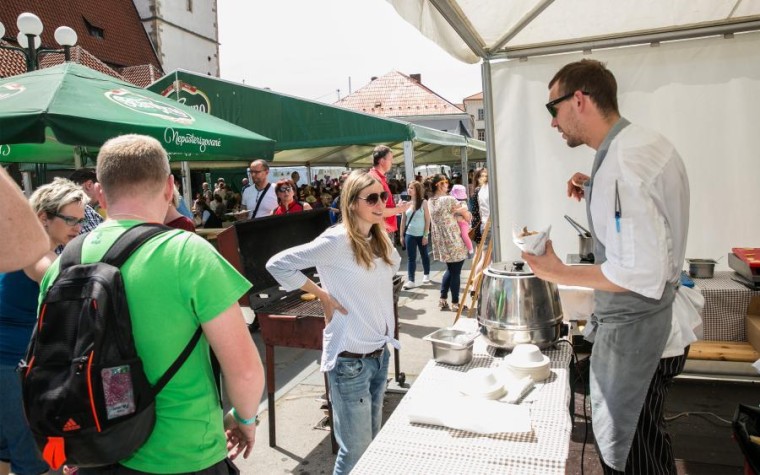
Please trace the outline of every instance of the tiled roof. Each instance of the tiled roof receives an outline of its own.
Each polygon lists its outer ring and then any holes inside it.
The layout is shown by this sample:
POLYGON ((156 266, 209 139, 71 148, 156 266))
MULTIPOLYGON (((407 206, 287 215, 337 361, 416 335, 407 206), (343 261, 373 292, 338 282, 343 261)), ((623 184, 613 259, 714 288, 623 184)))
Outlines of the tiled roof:
MULTIPOLYGON (((6 77, 21 74, 27 71, 26 63, 24 58, 20 53, 4 49, 0 49, 0 77, 6 77)), ((1 43, 8 45, 5 41, 1 43)))
POLYGON ((111 67, 118 68, 146 64, 160 68, 160 63, 147 34, 141 22, 133 0, 69 0, 65 1, 39 0, 2 0, 0 11, 0 20, 6 28, 5 38, 14 39, 18 32, 16 21, 19 14, 23 12, 32 12, 42 19, 44 27, 41 37, 43 47, 57 48, 58 45, 54 39, 54 31, 63 24, 74 29, 78 36, 77 44, 111 67), (93 36, 90 32, 91 27, 102 30, 102 37, 93 36))
POLYGON ((121 73, 125 80, 140 87, 145 87, 161 78, 164 74, 159 69, 150 64, 126 67, 121 69, 121 73))
POLYGON ((430 115, 463 114, 462 110, 435 93, 413 78, 397 71, 392 71, 373 80, 368 84, 335 103, 338 106, 357 111, 388 117, 430 115))
MULTIPOLYGON (((90 68, 124 81, 125 77, 101 61, 89 52, 79 46, 76 46, 71 49, 71 61, 81 64, 90 68)), ((40 62, 40 68, 45 68, 60 64, 64 62, 64 54, 53 54, 42 55, 40 62)))
POLYGON ((463 99, 463 102, 475 100, 483 100, 483 93, 481 92, 477 92, 479 93, 474 94, 463 99))
MULTIPOLYGON (((71 61, 78 63, 118 79, 127 81, 140 87, 145 87, 162 77, 163 73, 151 64, 126 67, 119 72, 110 67, 81 47, 76 46, 71 49, 71 61)), ((0 49, 0 78, 12 76, 26 72, 26 64, 23 56, 19 53, 7 50, 0 49)), ((64 61, 64 54, 52 53, 40 56, 40 69, 60 64, 64 61)))

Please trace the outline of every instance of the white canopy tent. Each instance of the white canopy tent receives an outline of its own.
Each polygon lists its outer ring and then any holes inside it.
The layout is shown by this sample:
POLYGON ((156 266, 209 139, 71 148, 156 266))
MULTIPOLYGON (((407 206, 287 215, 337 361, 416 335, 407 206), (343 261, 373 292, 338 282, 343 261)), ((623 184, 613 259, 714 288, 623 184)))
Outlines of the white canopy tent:
POLYGON ((574 171, 590 171, 594 151, 584 146, 570 150, 550 126, 550 118, 543 105, 548 99, 548 82, 560 66, 587 56, 606 62, 618 79, 621 113, 631 121, 659 131, 673 142, 686 162, 692 192, 690 229, 687 256, 716 258, 730 252, 730 247, 760 247, 760 214, 753 209, 754 189, 760 175, 760 142, 755 115, 760 103, 760 0, 632 1, 577 0, 572 2, 472 0, 388 0, 404 18, 454 56, 470 63, 483 59, 484 100, 486 104, 488 165, 491 170, 491 193, 496 259, 505 260, 518 256, 518 250, 509 243, 512 223, 538 228, 553 224, 552 234, 558 254, 577 252, 575 233, 561 218, 564 213, 586 223, 584 207, 565 197, 565 182, 574 171))

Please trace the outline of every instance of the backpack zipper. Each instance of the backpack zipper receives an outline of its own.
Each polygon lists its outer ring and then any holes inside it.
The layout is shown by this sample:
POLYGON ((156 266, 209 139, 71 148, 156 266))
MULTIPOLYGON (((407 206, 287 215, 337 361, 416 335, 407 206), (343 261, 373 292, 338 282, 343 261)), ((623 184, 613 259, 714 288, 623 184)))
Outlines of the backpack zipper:
POLYGON ((41 331, 44 318, 47 306, 46 302, 42 307, 40 313, 40 315, 38 321, 38 331, 41 331))
POLYGON ((78 358, 80 365, 87 361, 87 384, 89 396, 90 404, 97 431, 97 432, 101 432, 101 428, 95 405, 93 394, 92 381, 92 366, 94 353, 94 349, 89 355, 84 357, 78 358))

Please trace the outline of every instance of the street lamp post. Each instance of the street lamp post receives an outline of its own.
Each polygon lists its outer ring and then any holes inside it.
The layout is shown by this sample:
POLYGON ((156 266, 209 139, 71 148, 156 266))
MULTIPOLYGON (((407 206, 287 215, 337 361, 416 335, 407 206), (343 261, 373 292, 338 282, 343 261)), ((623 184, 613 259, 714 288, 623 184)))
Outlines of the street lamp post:
MULTIPOLYGON (((27 71, 33 71, 37 69, 39 65, 39 58, 42 54, 53 53, 64 53, 65 61, 70 61, 70 48, 76 44, 77 38, 76 32, 71 28, 67 26, 62 26, 56 29, 54 35, 56 42, 64 49, 40 49, 41 43, 40 36, 43 30, 43 25, 40 19, 33 13, 26 12, 19 15, 17 22, 17 26, 19 30, 17 37, 18 46, 0 45, 1 49, 17 51, 25 56, 27 67, 27 71)), ((0 39, 5 35, 5 26, 0 22, 0 39)))
MULTIPOLYGON (((49 53, 64 53, 65 62, 70 61, 70 48, 77 43, 77 34, 73 29, 67 26, 62 26, 56 29, 54 36, 56 42, 64 49, 41 49, 41 41, 40 36, 43 30, 42 21, 33 13, 26 12, 20 14, 17 20, 17 26, 19 30, 17 37, 18 46, 13 46, 0 44, 0 49, 12 50, 20 53, 25 57, 27 72, 38 69, 40 56, 49 53)), ((30 172, 26 171, 21 173, 24 186, 24 191, 28 198, 31 194, 32 184, 30 172)), ((5 35, 5 27, 0 21, 0 41, 5 35)))

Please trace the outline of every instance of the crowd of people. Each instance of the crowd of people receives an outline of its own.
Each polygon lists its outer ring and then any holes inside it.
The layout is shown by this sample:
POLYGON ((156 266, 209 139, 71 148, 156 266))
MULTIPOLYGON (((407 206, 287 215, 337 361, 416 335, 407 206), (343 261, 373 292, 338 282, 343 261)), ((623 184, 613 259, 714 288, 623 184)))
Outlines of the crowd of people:
MULTIPOLYGON (((190 212, 176 187, 165 150, 156 139, 129 134, 108 140, 99 150, 96 170, 82 170, 36 189, 28 203, 4 169, 0 169, 0 197, 7 211, 0 220, 4 243, 0 248, 0 380, 4 402, 0 408, 0 473, 40 474, 48 471, 24 417, 21 386, 16 370, 38 321, 38 308, 61 270, 58 255, 73 239, 84 263, 97 262, 124 232, 143 223, 164 223, 173 228, 146 241, 121 268, 136 346, 153 385, 191 335, 202 329, 201 342, 155 400, 156 422, 149 440, 129 457, 106 467, 80 467, 80 475, 188 474, 217 475, 236 473, 231 458, 250 455, 256 433, 256 414, 264 384, 263 368, 237 302, 252 286, 208 242, 191 232, 195 226, 220 227, 224 218, 249 219, 329 208, 336 223, 314 240, 273 255, 266 267, 285 289, 312 292, 321 302, 326 320, 321 367, 329 382, 338 452, 334 474, 349 473, 379 430, 388 369, 389 345, 400 348, 394 336, 393 279, 402 261, 394 243, 408 250, 407 289, 415 289, 417 254, 423 266, 422 284, 430 283, 430 255, 447 266, 440 285, 440 310, 458 310, 462 266, 486 233, 490 216, 487 169, 469 170, 466 188, 458 176, 416 176, 412 183, 386 177, 393 165, 393 151, 385 145, 374 148, 372 168, 302 185, 298 174, 270 184, 268 162, 254 159, 238 195, 220 178, 212 188, 204 182, 190 212), (217 358, 233 410, 223 414, 210 352, 217 358), (301 271, 316 266, 322 285, 314 283, 301 271)), ((597 151, 590 175, 575 173, 566 184, 568 197, 586 201, 597 262, 589 266, 567 266, 557 257, 549 240, 544 256, 522 254, 537 276, 547 281, 594 288, 596 308, 589 322, 596 340, 590 362, 594 433, 604 473, 675 473, 673 449, 663 423, 663 403, 670 381, 681 372, 693 335, 673 309, 673 301, 683 297, 678 281, 684 258, 689 211, 688 177, 679 154, 664 137, 628 122, 618 111, 616 78, 601 62, 585 59, 564 66, 549 83, 551 123, 571 148, 584 144, 597 151), (642 263, 629 265, 634 253, 642 263), (620 202, 627 203, 623 218, 620 202)))
MULTIPOLYGON (((189 210, 165 162, 165 151, 149 137, 125 136, 109 141, 101 150, 97 169, 78 169, 68 179, 60 178, 35 190, 28 205, 47 236, 47 251, 0 274, 0 371, 6 398, 2 430, 3 444, 13 446, 12 453, 0 452, 0 459, 10 461, 13 473, 43 473, 48 469, 25 422, 16 367, 24 354, 37 317, 37 305, 57 275, 57 259, 67 243, 81 234, 87 234, 83 254, 88 259, 96 259, 120 233, 141 222, 160 222, 170 227, 193 232, 197 227, 218 228, 231 216, 240 220, 326 208, 339 227, 329 233, 346 233, 349 246, 340 252, 356 267, 351 283, 365 282, 378 301, 357 303, 348 295, 323 295, 314 284, 297 282, 322 297, 329 326, 341 325, 340 336, 325 344, 323 366, 337 392, 331 395, 335 411, 336 435, 341 447, 335 473, 348 473, 379 428, 388 357, 384 343, 399 344, 393 339, 391 281, 400 261, 394 242, 409 252, 407 289, 415 288, 416 261, 419 255, 424 272, 422 284, 430 284, 430 244, 436 257, 448 267, 442 283, 442 302, 451 291, 454 309, 458 303, 459 277, 464 259, 472 253, 468 230, 472 226, 466 189, 442 174, 423 179, 420 175, 407 186, 404 180, 385 178, 394 161, 391 149, 382 145, 374 150, 375 164, 368 172, 344 172, 340 176, 302 184, 298 173, 270 184, 268 163, 257 159, 250 164, 250 184, 247 178, 241 183, 242 193, 236 193, 220 178, 213 187, 204 182, 189 210), (356 419, 350 394, 342 391, 343 376, 356 357, 376 352, 377 371, 366 381, 373 403, 365 419, 356 419), (375 311, 376 333, 359 335, 353 323, 364 317, 375 311)), ((233 301, 246 286, 241 277, 221 264, 220 256, 203 244, 203 240, 172 235, 146 247, 160 249, 167 259, 144 261, 145 271, 125 267, 126 279, 138 288, 149 288, 171 269, 170 262, 181 263, 184 273, 194 261, 200 264, 192 273, 215 279, 217 291, 224 281, 230 298, 220 303, 217 295, 201 315, 195 307, 186 311, 184 297, 196 291, 187 288, 170 302, 147 300, 129 303, 136 323, 144 320, 157 309, 170 305, 174 328, 192 329, 193 321, 202 326, 208 343, 219 357, 229 385, 238 385, 235 375, 243 370, 229 359, 229 344, 217 339, 234 325, 229 320, 241 312, 233 301)), ((330 265, 340 265, 326 243, 305 245, 306 259, 295 249, 273 261, 269 271, 291 287, 304 265, 320 267, 323 283, 331 279, 330 265), (321 253, 324 245, 326 261, 315 261, 321 253)), ((237 412, 224 420, 232 455, 249 452, 253 437, 250 426, 252 402, 236 395, 233 401, 237 412)), ((109 471, 81 467, 79 474, 130 473, 157 473, 166 462, 155 456, 161 443, 153 443, 109 471)), ((215 449, 176 466, 176 471, 208 469, 197 473, 221 473, 230 461, 213 460, 222 454, 215 449)), ((238 383, 256 394, 261 392, 261 362, 247 342, 236 342, 246 349, 247 381, 238 383)), ((140 340, 156 330, 155 324, 135 323, 140 340)), ((168 417, 170 400, 159 398, 159 433, 164 415, 168 417)), ((157 351, 146 363, 147 368, 163 365, 164 353, 157 351)), ((210 398, 209 385, 199 379, 197 398, 210 398)), ((198 360, 191 365, 203 371, 204 362, 198 360)), ((77 467, 64 467, 64 473, 75 473, 77 467)), ((182 410, 172 417, 188 416, 182 410)))

